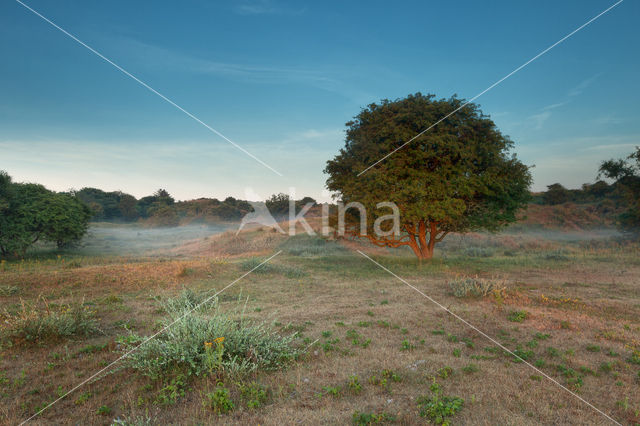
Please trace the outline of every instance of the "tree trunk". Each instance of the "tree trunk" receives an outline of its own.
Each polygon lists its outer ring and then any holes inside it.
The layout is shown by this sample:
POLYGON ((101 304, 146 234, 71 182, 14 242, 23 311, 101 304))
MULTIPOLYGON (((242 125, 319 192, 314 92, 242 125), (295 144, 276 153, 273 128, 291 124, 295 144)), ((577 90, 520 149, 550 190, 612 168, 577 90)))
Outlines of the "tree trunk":
POLYGON ((409 233, 409 239, 410 237, 409 245, 412 249, 415 255, 421 260, 426 259, 430 259, 433 257, 434 249, 436 243, 437 227, 437 222, 430 222, 428 228, 429 228, 428 237, 427 236, 427 225, 424 221, 420 221, 417 227, 416 235, 410 232, 409 233))
POLYGON ((438 230, 438 222, 426 222, 422 220, 417 224, 413 225, 404 223, 403 228, 407 234, 400 239, 392 239, 377 237, 373 235, 367 234, 362 235, 352 234, 356 236, 368 238, 370 242, 380 247, 390 247, 395 248, 408 245, 413 251, 416 256, 421 260, 425 259, 429 260, 433 257, 434 249, 436 243, 442 240, 448 231, 438 230))

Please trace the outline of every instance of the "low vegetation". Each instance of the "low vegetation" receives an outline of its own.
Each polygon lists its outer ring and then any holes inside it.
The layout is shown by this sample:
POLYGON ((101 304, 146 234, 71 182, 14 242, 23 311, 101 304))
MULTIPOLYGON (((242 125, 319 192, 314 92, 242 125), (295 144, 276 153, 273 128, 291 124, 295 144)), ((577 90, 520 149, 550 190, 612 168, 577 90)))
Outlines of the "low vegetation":
POLYGON ((243 375, 261 370, 266 371, 281 369, 288 363, 297 358, 300 352, 294 345, 295 335, 281 336, 263 323, 243 317, 241 311, 223 312, 219 309, 217 299, 205 299, 190 291, 184 291, 179 297, 167 299, 162 305, 168 315, 161 323, 163 332, 152 340, 147 340, 133 333, 120 337, 116 340, 126 352, 141 345, 125 359, 125 365, 153 379, 157 379, 171 371, 178 371, 187 376, 213 375, 220 376, 224 374, 243 375))
POLYGON ((171 250, 152 258, 95 256, 79 248, 61 255, 45 255, 0 263, 2 332, 0 366, 0 423, 17 424, 132 349, 121 361, 39 415, 44 423, 63 417, 76 424, 178 424, 186 417, 203 424, 285 424, 298 421, 363 424, 476 424, 489 417, 497 424, 555 423, 558 418, 572 418, 577 423, 592 423, 595 413, 572 395, 554 390, 547 378, 521 361, 526 361, 625 425, 640 421, 637 386, 640 382, 640 327, 636 287, 640 274, 635 242, 600 238, 569 240, 539 231, 497 235, 450 236, 430 263, 419 265, 406 250, 387 252, 368 246, 357 246, 395 273, 508 348, 507 353, 350 249, 353 242, 325 240, 317 237, 273 238, 272 231, 252 230, 235 237, 226 233, 203 240, 200 254, 176 258, 171 250), (281 254, 211 300, 207 299, 280 249, 281 254), (492 256, 467 256, 473 246, 491 249, 492 256), (144 339, 173 324, 149 342, 144 339))
POLYGON ((1 333, 3 340, 13 343, 27 342, 42 344, 67 337, 86 337, 98 332, 97 322, 95 318, 95 311, 89 306, 79 303, 74 303, 67 305, 53 306, 40 298, 35 301, 33 305, 23 302, 15 312, 4 311, 3 316, 3 327, 1 333))
POLYGON ((505 290, 505 286, 503 281, 492 280, 488 279, 483 279, 475 277, 476 278, 457 278, 448 282, 448 284, 454 296, 459 298, 470 297, 484 297, 496 292, 500 292, 505 290))
POLYGON ((465 401, 461 398, 453 396, 446 396, 442 395, 442 387, 434 380, 430 388, 432 394, 419 397, 417 401, 420 411, 420 416, 424 417, 438 425, 450 425, 449 418, 455 416, 457 412, 461 410, 465 401))

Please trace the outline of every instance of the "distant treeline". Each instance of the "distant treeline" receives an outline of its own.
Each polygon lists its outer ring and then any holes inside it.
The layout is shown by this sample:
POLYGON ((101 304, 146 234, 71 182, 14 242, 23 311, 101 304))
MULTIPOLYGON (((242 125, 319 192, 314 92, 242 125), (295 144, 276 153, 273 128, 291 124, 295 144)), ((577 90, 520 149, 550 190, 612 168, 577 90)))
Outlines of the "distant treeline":
POLYGON ((202 198, 194 200, 177 202, 165 189, 158 189, 154 194, 137 199, 133 195, 118 191, 108 192, 95 188, 84 188, 70 193, 89 207, 93 215, 92 221, 125 222, 131 222, 141 220, 153 225, 164 226, 171 226, 178 225, 182 219, 187 218, 194 220, 238 220, 253 209, 248 202, 229 197, 221 201, 217 199, 202 198))
POLYGON ((604 181, 600 180, 592 184, 583 184, 581 189, 567 189, 563 185, 556 183, 547 186, 547 191, 532 194, 532 203, 546 205, 555 205, 570 202, 578 204, 585 204, 605 202, 607 204, 614 204, 618 205, 626 200, 626 187, 617 182, 610 184, 604 181))
MULTIPOLYGON (((152 195, 137 199, 132 195, 118 191, 108 192, 95 188, 85 188, 68 193, 89 207, 93 221, 122 222, 129 222, 140 221, 153 226, 175 226, 185 222, 200 222, 233 221, 238 220, 254 209, 249 202, 228 197, 221 201, 215 198, 202 198, 186 201, 176 201, 165 189, 159 189, 152 195)), ((272 195, 266 202, 267 209, 276 217, 288 214, 289 202, 289 196, 281 193, 272 195)), ((307 203, 315 204, 315 200, 310 197, 306 197, 295 202, 297 211, 307 203)))
MULTIPOLYGON (((202 198, 186 201, 177 201, 164 189, 157 190, 154 194, 137 199, 133 195, 118 191, 107 192, 97 188, 86 188, 68 193, 87 205, 92 213, 92 221, 121 222, 131 222, 140 221, 152 226, 175 226, 184 222, 233 221, 241 219, 245 214, 253 210, 249 202, 228 197, 221 201, 215 198, 202 198)), ((594 204, 602 214, 613 213, 624 207, 628 199, 626 187, 617 181, 611 184, 600 180, 592 184, 583 184, 580 189, 568 189, 558 183, 547 186, 547 191, 532 193, 531 203, 542 205, 556 205, 565 203, 594 204)), ((289 196, 280 192, 271 196, 266 202, 266 206, 275 217, 288 215, 289 196)), ((315 205, 315 200, 309 196, 295 202, 298 212, 308 201, 315 205)))

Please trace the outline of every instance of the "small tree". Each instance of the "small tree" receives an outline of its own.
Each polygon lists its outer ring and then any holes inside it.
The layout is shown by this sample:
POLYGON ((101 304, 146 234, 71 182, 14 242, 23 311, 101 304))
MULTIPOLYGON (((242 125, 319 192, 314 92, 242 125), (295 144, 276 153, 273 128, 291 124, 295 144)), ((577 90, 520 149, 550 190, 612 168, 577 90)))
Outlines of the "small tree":
POLYGON ((547 186, 547 191, 543 195, 543 203, 550 205, 555 205, 564 203, 569 201, 570 196, 570 192, 565 187, 558 183, 554 183, 554 184, 547 186))
POLYGON ((47 241, 56 243, 59 247, 63 247, 82 238, 88 229, 88 224, 92 214, 90 208, 73 196, 68 194, 57 193, 47 190, 43 185, 33 184, 13 183, 6 173, 0 171, 0 207, 1 211, 0 220, 0 253, 3 257, 24 255, 27 249, 39 241, 47 241))
POLYGON ((615 180, 615 185, 624 193, 628 207, 626 211, 619 216, 619 225, 622 230, 633 234, 640 235, 640 147, 636 147, 636 151, 629 155, 626 159, 610 160, 605 161, 600 165, 598 177, 603 176, 615 180))
POLYGON ((159 189, 152 195, 156 198, 156 202, 163 204, 170 205, 174 204, 175 201, 173 197, 164 189, 159 189))
POLYGON ((137 200, 133 195, 123 193, 120 198, 118 206, 122 218, 129 221, 135 220, 139 215, 136 208, 137 200))
POLYGON ((473 104, 466 105, 417 139, 408 144, 362 175, 357 174, 399 147, 423 130, 463 105, 463 100, 455 98, 436 100, 434 95, 423 95, 418 93, 395 101, 384 100, 379 104, 371 104, 347 124, 346 143, 337 156, 328 162, 325 171, 328 175, 327 188, 337 193, 343 203, 360 202, 366 209, 366 235, 359 231, 359 223, 351 222, 350 232, 355 236, 368 238, 375 245, 391 247, 409 246, 420 259, 432 258, 435 245, 450 232, 462 232, 481 229, 494 231, 516 220, 516 212, 529 201, 530 171, 510 151, 514 143, 496 128, 495 124, 473 104), (401 235, 377 236, 372 233, 374 221, 390 212, 377 208, 379 201, 395 202, 401 213, 401 235))
POLYGON ((41 199, 37 207, 38 211, 37 220, 41 227, 43 240, 55 242, 58 248, 64 248, 80 240, 87 232, 92 213, 88 206, 87 206, 72 196, 65 194, 50 193, 48 196, 41 199))
POLYGON ((289 202, 290 198, 289 195, 282 193, 273 194, 270 198, 266 200, 265 204, 270 213, 275 216, 279 216, 288 214, 289 210, 289 202))
POLYGON ((152 206, 149 210, 149 219, 153 225, 158 226, 174 227, 179 225, 179 217, 176 211, 175 207, 161 203, 157 203, 152 206))

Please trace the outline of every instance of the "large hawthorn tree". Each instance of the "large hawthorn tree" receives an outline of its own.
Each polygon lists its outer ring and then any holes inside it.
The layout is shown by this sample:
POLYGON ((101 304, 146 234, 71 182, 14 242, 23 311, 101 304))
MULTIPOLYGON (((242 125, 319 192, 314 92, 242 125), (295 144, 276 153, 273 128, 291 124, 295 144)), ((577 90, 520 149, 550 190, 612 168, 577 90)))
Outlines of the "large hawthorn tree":
POLYGON ((360 231, 359 215, 347 214, 347 234, 367 238, 376 245, 390 247, 409 246, 420 259, 427 259, 433 256, 434 246, 450 232, 464 232, 478 230, 496 231, 516 220, 516 213, 529 201, 531 177, 528 167, 519 161, 511 151, 514 143, 499 131, 494 122, 473 103, 468 104, 363 174, 358 174, 427 128, 463 105, 465 101, 454 97, 447 99, 436 99, 434 95, 417 93, 396 101, 384 100, 364 108, 347 126, 345 146, 333 160, 328 161, 325 170, 329 177, 326 185, 343 203, 360 202, 366 209, 366 235, 360 231), (374 220, 390 213, 389 208, 377 208, 377 204, 386 201, 394 202, 400 210, 400 235, 378 236, 373 231, 374 220))

